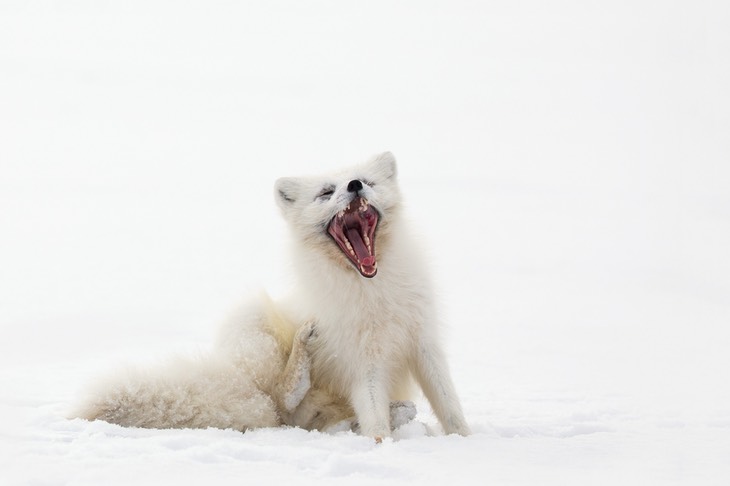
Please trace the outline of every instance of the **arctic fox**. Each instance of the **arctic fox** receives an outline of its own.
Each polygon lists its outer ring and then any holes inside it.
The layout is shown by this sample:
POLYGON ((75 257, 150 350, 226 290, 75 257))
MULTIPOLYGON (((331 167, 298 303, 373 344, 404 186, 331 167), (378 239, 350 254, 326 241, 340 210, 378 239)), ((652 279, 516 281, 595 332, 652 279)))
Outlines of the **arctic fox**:
POLYGON ((350 169, 319 177, 280 178, 275 185, 275 197, 293 236, 293 264, 298 281, 294 295, 275 304, 264 295, 227 321, 212 352, 198 359, 173 361, 163 370, 128 371, 101 382, 92 390, 73 416, 139 427, 216 427, 243 430, 284 424, 319 430, 337 430, 347 426, 380 442, 392 429, 415 417, 415 408, 409 399, 413 380, 421 387, 446 433, 469 434, 438 336, 438 320, 429 279, 418 251, 402 221, 396 162, 391 153, 384 153, 350 169))

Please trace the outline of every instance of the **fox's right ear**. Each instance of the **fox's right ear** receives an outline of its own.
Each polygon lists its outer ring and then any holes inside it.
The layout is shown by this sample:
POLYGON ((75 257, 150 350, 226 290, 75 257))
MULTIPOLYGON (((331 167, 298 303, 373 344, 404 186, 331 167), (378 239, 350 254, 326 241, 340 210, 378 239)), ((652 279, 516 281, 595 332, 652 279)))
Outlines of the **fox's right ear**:
POLYGON ((391 152, 384 152, 372 158, 370 162, 372 166, 380 175, 384 179, 389 179, 397 177, 397 165, 395 157, 391 152))
POLYGON ((289 177, 285 177, 283 178, 279 178, 275 183, 275 196, 278 204, 282 212, 286 212, 291 208, 298 198, 299 196, 300 183, 297 179, 289 177))

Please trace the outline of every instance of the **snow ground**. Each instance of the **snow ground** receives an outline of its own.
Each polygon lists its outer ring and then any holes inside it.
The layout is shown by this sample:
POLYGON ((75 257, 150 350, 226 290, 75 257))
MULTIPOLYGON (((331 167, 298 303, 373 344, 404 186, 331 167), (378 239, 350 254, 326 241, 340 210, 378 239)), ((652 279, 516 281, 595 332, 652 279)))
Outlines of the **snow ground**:
POLYGON ((227 484, 271 482, 374 484, 727 484, 730 480, 730 330, 730 59, 730 8, 723 2, 458 2, 368 3, 275 1, 259 4, 223 2, 0 2, 0 484, 227 484), (223 316, 243 297, 263 286, 275 294, 286 286, 285 230, 275 211, 270 188, 276 177, 330 169, 387 149, 396 153, 410 213, 429 250, 442 299, 451 368, 474 436, 443 437, 426 403, 420 400, 417 420, 381 446, 351 434, 328 435, 292 429, 247 432, 130 429, 63 418, 78 391, 93 377, 123 363, 149 362, 206 348, 223 316))

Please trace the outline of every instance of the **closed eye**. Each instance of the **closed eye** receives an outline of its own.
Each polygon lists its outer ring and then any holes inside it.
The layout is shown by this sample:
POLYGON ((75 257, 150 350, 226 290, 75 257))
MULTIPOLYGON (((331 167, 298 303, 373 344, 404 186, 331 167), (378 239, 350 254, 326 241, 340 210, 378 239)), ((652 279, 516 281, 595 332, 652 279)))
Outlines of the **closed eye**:
POLYGON ((327 200, 328 199, 334 194, 334 187, 330 186, 326 186, 328 187, 323 188, 317 196, 317 199, 327 200))

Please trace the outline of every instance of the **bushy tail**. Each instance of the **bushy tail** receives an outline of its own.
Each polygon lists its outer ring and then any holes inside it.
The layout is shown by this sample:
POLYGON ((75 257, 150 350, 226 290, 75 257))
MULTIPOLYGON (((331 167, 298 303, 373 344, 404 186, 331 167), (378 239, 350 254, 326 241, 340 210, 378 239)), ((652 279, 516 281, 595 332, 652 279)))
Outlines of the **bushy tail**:
POLYGON ((122 370, 93 384, 70 416, 91 420, 101 420, 125 426, 152 428, 229 428, 243 431, 249 428, 276 426, 281 424, 276 402, 272 397, 272 390, 284 368, 291 345, 292 327, 276 313, 267 296, 254 306, 247 306, 233 316, 223 328, 217 345, 210 354, 196 358, 177 358, 160 367, 151 369, 136 368, 122 370))
POLYGON ((72 415, 89 420, 101 420, 125 426, 151 428, 229 428, 243 431, 248 428, 274 426, 278 424, 276 407, 269 395, 257 388, 250 377, 243 373, 233 363, 209 358, 194 359, 177 359, 160 368, 152 370, 128 369, 101 380, 91 387, 87 395, 72 415))

